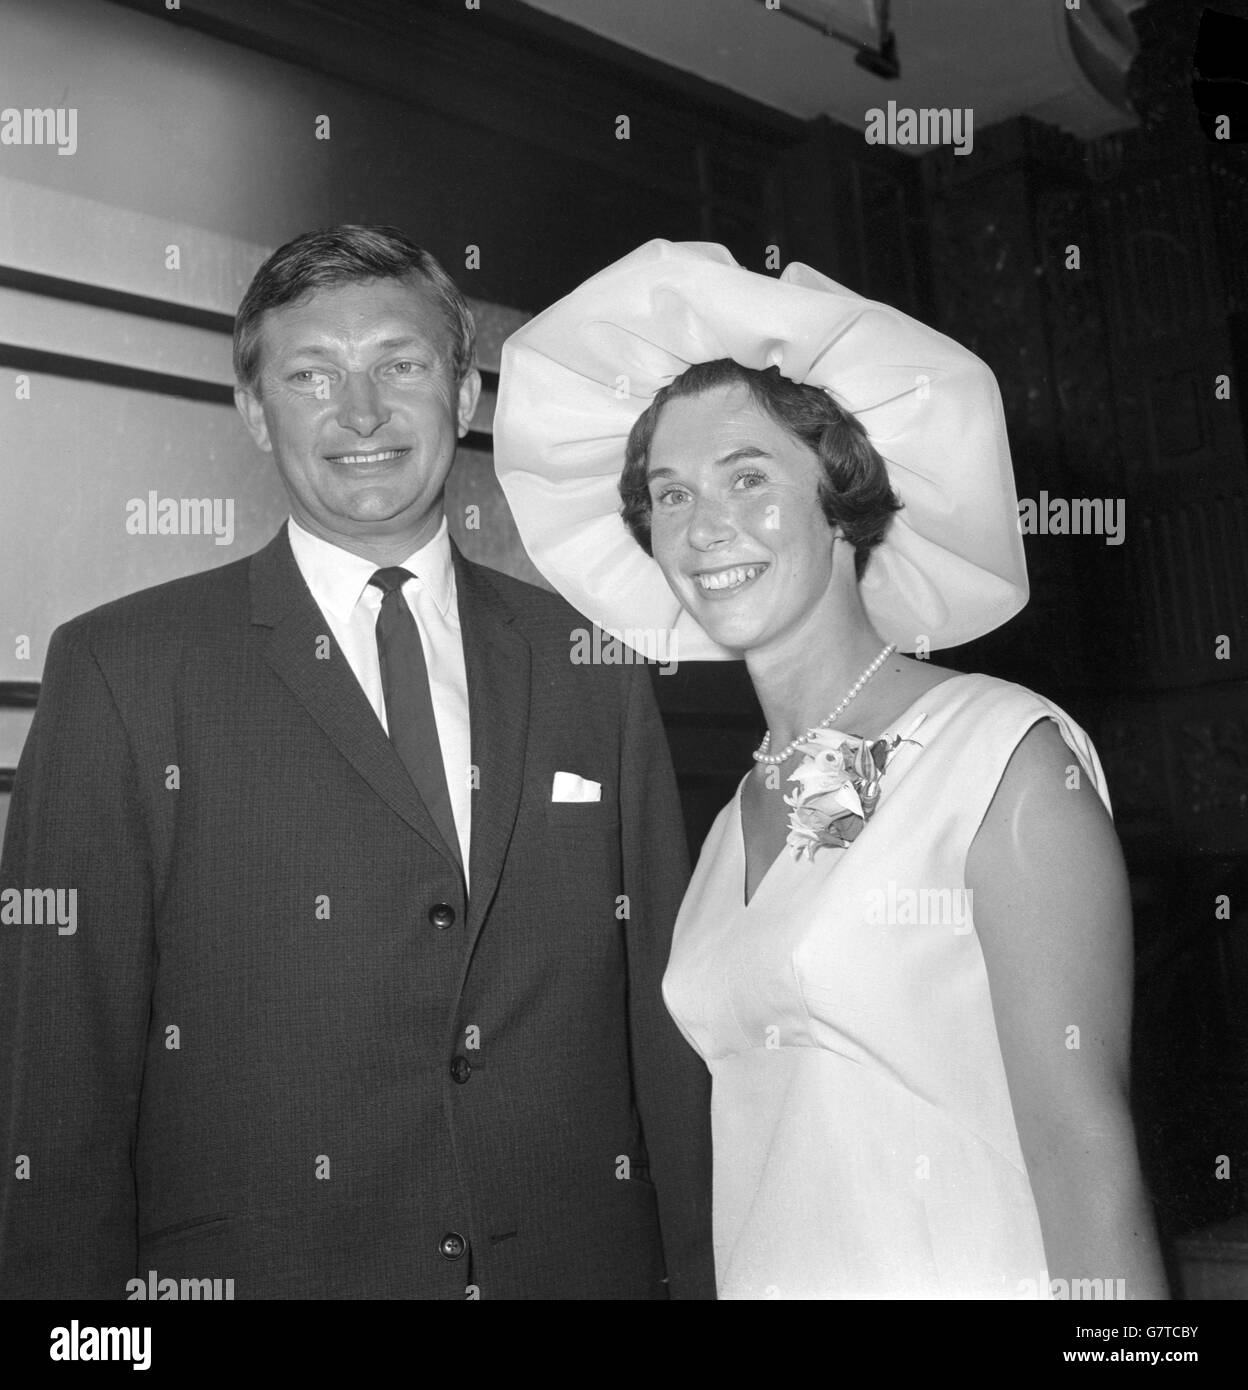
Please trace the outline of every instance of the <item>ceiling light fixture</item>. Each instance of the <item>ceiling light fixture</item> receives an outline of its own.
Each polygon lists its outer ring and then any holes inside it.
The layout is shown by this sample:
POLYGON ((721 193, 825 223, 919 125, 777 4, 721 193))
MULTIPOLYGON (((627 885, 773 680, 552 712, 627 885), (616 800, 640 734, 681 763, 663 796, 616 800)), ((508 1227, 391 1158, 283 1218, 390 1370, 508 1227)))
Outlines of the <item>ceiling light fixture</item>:
POLYGON ((889 25, 889 0, 755 0, 766 8, 784 14, 797 21, 855 49, 854 63, 883 80, 895 80, 900 74, 896 37, 889 25), (860 35, 856 35, 836 26, 833 21, 853 23, 850 11, 864 11, 860 35))

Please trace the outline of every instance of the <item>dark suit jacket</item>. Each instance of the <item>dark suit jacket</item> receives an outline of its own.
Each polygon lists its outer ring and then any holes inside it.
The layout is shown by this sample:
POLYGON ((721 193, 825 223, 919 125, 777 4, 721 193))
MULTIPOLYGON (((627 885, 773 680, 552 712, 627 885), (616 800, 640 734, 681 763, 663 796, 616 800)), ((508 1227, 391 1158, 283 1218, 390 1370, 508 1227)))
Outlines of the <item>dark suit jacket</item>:
POLYGON ((572 631, 588 624, 560 599, 455 556, 478 787, 473 798, 469 901, 425 809, 297 570, 284 530, 252 558, 112 602, 59 628, 50 645, 42 694, 14 787, 0 886, 77 889, 77 932, 40 924, 0 926, 0 1134, 4 1139, 0 1295, 121 1298, 131 1277, 234 1278, 236 1298, 524 1298, 711 1297, 708 1075, 666 1015, 659 987, 688 864, 669 756, 645 667, 571 665, 572 631), (556 769, 601 782, 599 804, 552 803, 556 769))

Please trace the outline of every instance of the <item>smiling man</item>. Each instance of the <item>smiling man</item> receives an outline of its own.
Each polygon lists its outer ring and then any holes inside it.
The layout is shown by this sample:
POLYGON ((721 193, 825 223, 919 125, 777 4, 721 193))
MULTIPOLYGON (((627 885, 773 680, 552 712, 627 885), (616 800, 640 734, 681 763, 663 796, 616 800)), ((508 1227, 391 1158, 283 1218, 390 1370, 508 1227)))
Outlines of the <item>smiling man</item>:
POLYGON ((51 640, 41 699, 15 783, 0 885, 73 885, 80 905, 74 937, 25 926, 0 932, 0 1127, 11 1155, 0 1213, 0 1296, 122 1298, 132 1278, 233 1279, 236 1298, 711 1298, 707 1073, 663 1010, 659 984, 688 867, 670 763, 645 669, 571 662, 571 638, 586 622, 559 598, 466 561, 449 539, 442 490, 480 395, 468 306, 434 259, 392 228, 345 226, 296 238, 260 267, 235 321, 236 403, 258 448, 272 455, 290 497, 290 521, 251 559, 130 596, 65 624, 51 640))

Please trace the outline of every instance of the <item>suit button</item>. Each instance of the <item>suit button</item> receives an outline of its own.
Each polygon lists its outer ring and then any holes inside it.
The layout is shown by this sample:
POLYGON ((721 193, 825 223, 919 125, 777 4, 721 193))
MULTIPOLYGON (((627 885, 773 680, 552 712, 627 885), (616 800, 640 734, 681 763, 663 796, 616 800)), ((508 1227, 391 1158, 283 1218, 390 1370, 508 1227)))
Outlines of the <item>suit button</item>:
POLYGON ((430 908, 428 916, 431 923, 440 930, 446 930, 454 924, 456 916, 454 908, 450 904, 442 903, 437 903, 430 908))
POLYGON ((441 1239, 439 1243, 439 1252, 449 1260, 460 1259, 467 1249, 467 1240, 457 1232, 448 1232, 441 1239))
POLYGON ((468 1080, 472 1073, 472 1066, 464 1056, 460 1055, 453 1059, 450 1069, 451 1075, 455 1082, 462 1084, 468 1080))

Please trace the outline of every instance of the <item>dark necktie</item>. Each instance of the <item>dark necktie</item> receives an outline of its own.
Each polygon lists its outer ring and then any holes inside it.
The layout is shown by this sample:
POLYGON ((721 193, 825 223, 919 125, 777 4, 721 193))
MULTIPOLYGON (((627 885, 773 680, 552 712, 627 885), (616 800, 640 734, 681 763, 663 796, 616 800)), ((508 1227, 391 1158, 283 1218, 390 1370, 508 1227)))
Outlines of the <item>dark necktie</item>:
POLYGON ((369 582, 384 592, 375 629, 390 739, 455 860, 462 867, 459 844, 446 777, 431 694, 426 660, 419 630, 401 590, 404 583, 414 576, 401 566, 377 570, 369 582))

